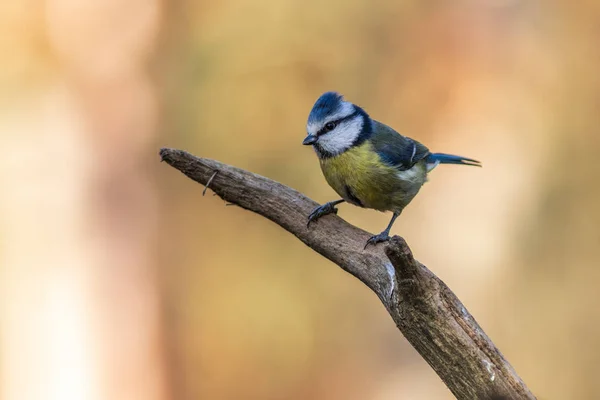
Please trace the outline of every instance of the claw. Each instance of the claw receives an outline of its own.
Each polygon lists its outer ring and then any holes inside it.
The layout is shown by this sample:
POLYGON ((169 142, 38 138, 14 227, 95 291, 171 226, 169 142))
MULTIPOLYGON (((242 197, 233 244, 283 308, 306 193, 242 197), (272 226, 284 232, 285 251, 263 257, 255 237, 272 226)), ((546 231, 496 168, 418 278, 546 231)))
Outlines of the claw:
POLYGON ((338 209, 333 205, 331 203, 327 203, 314 209, 308 217, 307 228, 309 227, 311 222, 316 221, 323 216, 330 214, 337 214, 338 209))
POLYGON ((379 243, 385 242, 389 240, 390 238, 389 234, 385 231, 377 235, 375 235, 369 238, 366 243, 363 250, 365 250, 368 246, 370 244, 376 246, 378 242, 379 243))

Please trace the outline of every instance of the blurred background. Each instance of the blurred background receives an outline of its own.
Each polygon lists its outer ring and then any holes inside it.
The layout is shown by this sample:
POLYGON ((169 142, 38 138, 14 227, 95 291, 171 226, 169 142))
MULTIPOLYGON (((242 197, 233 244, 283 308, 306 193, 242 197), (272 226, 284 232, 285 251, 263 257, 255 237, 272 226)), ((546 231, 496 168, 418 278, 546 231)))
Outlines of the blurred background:
MULTIPOLYGON (((379 119, 435 150, 481 159, 485 168, 439 167, 392 231, 406 238, 417 258, 442 278, 458 295, 539 399, 594 399, 600 390, 600 294, 597 287, 600 271, 600 135, 597 126, 600 105, 600 1, 533 0, 387 1, 353 0, 162 1, 156 0, 22 0, 0 2, 0 400, 335 399, 453 399, 438 377, 401 336, 373 292, 269 221, 202 193, 202 187, 159 161, 158 150, 164 146, 180 148, 260 173, 298 189, 321 203, 337 197, 323 179, 314 152, 302 145, 307 114, 320 93, 335 89, 379 119)), ((338 215, 372 232, 380 232, 390 215, 342 205, 338 215)))

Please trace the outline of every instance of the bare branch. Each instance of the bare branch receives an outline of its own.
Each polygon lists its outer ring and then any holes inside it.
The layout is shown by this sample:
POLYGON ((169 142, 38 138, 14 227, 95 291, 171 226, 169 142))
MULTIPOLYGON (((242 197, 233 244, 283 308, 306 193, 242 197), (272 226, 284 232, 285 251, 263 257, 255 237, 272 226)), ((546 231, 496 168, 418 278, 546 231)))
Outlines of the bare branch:
POLYGON ((370 247, 363 251, 364 244, 371 234, 351 225, 335 215, 325 216, 308 229, 306 225, 306 217, 318 204, 297 191, 265 177, 212 160, 196 157, 184 151, 164 148, 160 150, 161 159, 200 184, 210 183, 210 189, 226 201, 264 216, 293 234, 305 244, 360 280, 375 292, 404 336, 436 372, 456 397, 463 400, 503 398, 508 399, 535 399, 535 397, 452 291, 436 276, 414 258, 410 249, 403 239, 396 236, 385 246, 370 247))

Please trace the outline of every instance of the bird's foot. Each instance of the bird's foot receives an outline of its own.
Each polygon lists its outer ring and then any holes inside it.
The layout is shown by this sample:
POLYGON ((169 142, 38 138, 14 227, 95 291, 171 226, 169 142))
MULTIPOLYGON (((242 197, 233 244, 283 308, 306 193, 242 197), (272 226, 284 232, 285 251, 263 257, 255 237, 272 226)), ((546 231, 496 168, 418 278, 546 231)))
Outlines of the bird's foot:
POLYGON ((369 238, 366 243, 364 249, 366 249, 370 243, 371 244, 375 246, 378 243, 387 242, 390 238, 389 233, 385 231, 377 235, 375 235, 369 238))
POLYGON ((338 209, 330 202, 327 203, 314 209, 308 217, 307 229, 310 225, 310 223, 316 221, 323 216, 330 214, 337 214, 338 209))

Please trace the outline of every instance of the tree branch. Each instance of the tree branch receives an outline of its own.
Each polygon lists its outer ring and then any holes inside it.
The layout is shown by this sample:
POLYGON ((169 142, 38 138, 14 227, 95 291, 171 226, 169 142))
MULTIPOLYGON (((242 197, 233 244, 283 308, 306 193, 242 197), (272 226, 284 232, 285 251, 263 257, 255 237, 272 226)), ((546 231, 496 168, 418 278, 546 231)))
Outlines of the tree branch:
POLYGON ((262 176, 212 160, 196 157, 184 151, 164 148, 160 152, 161 159, 202 185, 210 181, 210 188, 224 200, 264 216, 293 234, 305 244, 360 280, 377 294, 399 329, 411 344, 436 372, 455 396, 460 400, 487 399, 536 399, 511 366, 454 294, 442 281, 423 265, 413 258, 411 250, 402 238, 394 236, 388 245, 363 249, 364 244, 371 234, 351 225, 335 215, 325 216, 307 229, 307 216, 318 204, 297 191, 262 176))

